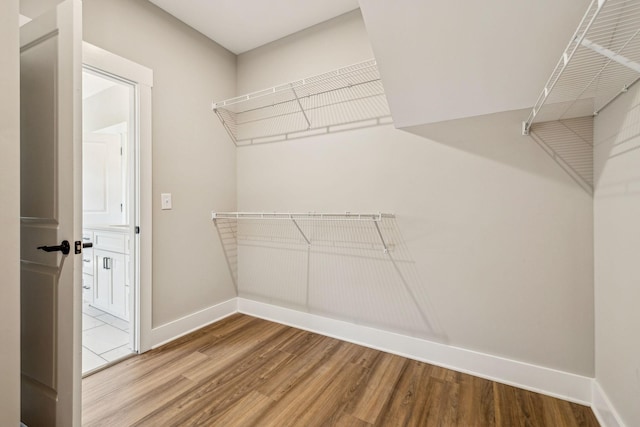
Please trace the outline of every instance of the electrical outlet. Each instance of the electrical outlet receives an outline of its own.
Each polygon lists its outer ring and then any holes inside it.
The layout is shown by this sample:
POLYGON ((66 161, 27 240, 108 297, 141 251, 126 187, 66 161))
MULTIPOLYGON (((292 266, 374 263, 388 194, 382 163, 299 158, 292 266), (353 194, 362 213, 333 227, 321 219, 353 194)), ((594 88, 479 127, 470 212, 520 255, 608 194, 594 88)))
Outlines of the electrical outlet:
POLYGON ((164 210, 168 210, 172 209, 172 198, 171 193, 161 193, 161 209, 164 210))

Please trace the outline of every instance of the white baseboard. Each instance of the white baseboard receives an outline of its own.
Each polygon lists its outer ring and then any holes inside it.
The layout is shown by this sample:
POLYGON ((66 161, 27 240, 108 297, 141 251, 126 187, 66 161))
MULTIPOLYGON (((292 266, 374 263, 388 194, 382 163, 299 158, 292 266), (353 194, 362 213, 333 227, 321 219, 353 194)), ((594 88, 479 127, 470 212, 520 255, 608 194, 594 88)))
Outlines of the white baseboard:
POLYGON ((625 427, 619 415, 611 403, 608 397, 596 379, 592 383, 592 408, 601 427, 625 427))
POLYGON ((229 300, 207 308, 179 319, 151 329, 151 348, 156 348, 180 337, 238 312, 237 305, 237 298, 233 298, 229 300))
POLYGON ((443 344, 350 323, 242 298, 238 298, 238 312, 284 324, 372 348, 506 384, 589 406, 592 398, 592 378, 582 376, 443 344))
POLYGON ((608 399, 597 383, 591 378, 439 343, 364 326, 242 298, 234 298, 224 302, 152 329, 152 348, 155 348, 221 319, 238 312, 291 326, 420 361, 566 400, 586 405, 591 405, 603 427, 624 427, 608 399))

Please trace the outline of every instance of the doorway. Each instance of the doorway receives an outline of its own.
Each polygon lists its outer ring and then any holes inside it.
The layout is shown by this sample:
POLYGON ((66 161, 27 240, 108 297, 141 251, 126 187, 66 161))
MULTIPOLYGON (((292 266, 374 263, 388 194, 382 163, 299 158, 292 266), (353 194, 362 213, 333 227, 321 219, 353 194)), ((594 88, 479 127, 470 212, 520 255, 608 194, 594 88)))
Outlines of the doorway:
MULTIPOLYGON (((122 124, 125 114, 120 113, 120 119, 114 118, 91 122, 91 118, 82 119, 87 129, 97 141, 107 140, 101 148, 91 147, 95 151, 104 150, 105 156, 109 156, 109 144, 115 144, 114 137, 120 141, 122 150, 119 163, 122 167, 122 175, 115 173, 112 181, 104 178, 103 182, 117 188, 120 182, 123 187, 122 194, 111 205, 109 214, 97 212, 98 200, 91 200, 86 207, 86 211, 93 209, 94 213, 84 212, 84 218, 92 215, 84 229, 84 237, 96 245, 82 255, 91 261, 81 263, 90 272, 94 272, 92 277, 83 276, 91 280, 90 288, 82 291, 93 293, 94 308, 107 307, 111 304, 116 313, 106 313, 118 318, 118 313, 129 322, 128 348, 123 343, 120 353, 130 348, 132 353, 144 353, 152 348, 152 301, 151 297, 152 279, 152 102, 153 70, 89 43, 83 41, 82 52, 83 71, 92 78, 101 77, 104 81, 96 80, 95 87, 99 92, 114 87, 114 83, 126 88, 111 91, 119 91, 119 95, 111 94, 111 96, 127 100, 129 107, 129 120, 126 125, 122 124), (113 295, 108 292, 111 275, 121 277, 122 272, 118 270, 123 265, 125 269, 126 286, 123 294, 116 285, 113 295), (105 230, 92 230, 87 226, 107 222, 111 227, 105 230), (121 235, 114 240, 108 231, 121 231, 121 235), (122 295, 128 304, 122 302, 122 295), (99 287, 106 282, 106 287, 99 287)), ((85 173, 96 175, 96 170, 87 169, 85 173)), ((109 193, 109 189, 100 188, 98 192, 109 193)), ((126 325, 117 322, 124 329, 126 325)), ((86 198, 95 198, 93 194, 86 198)), ((118 160, 111 160, 115 165, 118 160)), ((92 371, 83 370, 86 374, 92 371)), ((91 294, 87 299, 91 302, 91 294)), ((107 356, 115 356, 115 352, 107 356)), ((117 149, 110 152, 118 153, 117 149)))
POLYGON ((83 97, 83 154, 82 158, 83 182, 83 243, 90 243, 94 246, 83 251, 82 298, 82 373, 88 374, 138 352, 137 341, 136 313, 138 309, 134 296, 137 285, 134 272, 138 270, 136 252, 136 246, 131 244, 134 239, 136 225, 133 208, 139 192, 134 177, 135 169, 133 160, 137 145, 135 87, 133 83, 104 71, 85 66, 82 75, 83 97))

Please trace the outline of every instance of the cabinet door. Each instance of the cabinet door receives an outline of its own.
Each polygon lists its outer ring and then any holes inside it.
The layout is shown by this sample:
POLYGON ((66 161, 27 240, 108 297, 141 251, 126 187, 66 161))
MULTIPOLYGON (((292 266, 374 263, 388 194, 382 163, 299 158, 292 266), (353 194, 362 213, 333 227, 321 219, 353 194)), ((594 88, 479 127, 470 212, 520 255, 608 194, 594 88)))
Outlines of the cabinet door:
POLYGON ((113 270, 111 266, 113 263, 111 260, 111 256, 109 253, 94 249, 95 274, 94 279, 94 290, 93 294, 94 296, 93 305, 106 311, 110 311, 111 292, 112 282, 112 274, 113 270))
POLYGON ((98 249, 94 249, 95 274, 94 281, 94 306, 122 319, 128 320, 127 309, 127 305, 128 301, 125 280, 126 271, 125 260, 125 255, 108 251, 103 251, 98 249))
POLYGON ((110 307, 113 314, 123 319, 127 320, 126 312, 127 314, 126 306, 127 302, 125 284, 125 256, 122 254, 112 254, 112 289, 110 307))

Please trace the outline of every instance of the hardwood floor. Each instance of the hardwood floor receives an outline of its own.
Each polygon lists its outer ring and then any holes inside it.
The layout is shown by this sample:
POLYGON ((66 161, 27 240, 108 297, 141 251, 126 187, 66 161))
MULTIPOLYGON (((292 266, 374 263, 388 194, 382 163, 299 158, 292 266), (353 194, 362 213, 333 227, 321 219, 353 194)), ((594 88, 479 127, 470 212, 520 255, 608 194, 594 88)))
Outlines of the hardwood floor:
POLYGON ((344 426, 565 426, 599 426, 590 408, 326 337, 244 315, 237 314, 155 350, 128 360, 83 379, 83 425, 88 426, 344 426))

